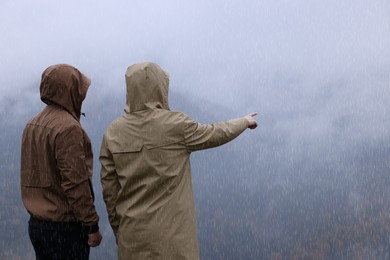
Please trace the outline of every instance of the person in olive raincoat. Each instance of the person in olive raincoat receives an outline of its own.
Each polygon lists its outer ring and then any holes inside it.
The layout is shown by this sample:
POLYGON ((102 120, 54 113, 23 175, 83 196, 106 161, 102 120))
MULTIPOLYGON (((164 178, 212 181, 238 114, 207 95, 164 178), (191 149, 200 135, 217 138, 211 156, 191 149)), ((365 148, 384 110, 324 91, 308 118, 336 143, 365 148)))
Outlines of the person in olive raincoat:
POLYGON ((199 150, 219 146, 232 140, 248 128, 255 128, 257 124, 253 117, 256 113, 240 118, 224 122, 208 125, 198 123, 183 113, 170 111, 168 104, 168 75, 157 64, 145 62, 128 67, 126 74, 127 91, 125 113, 110 124, 103 137, 100 154, 101 170, 101 181, 103 189, 103 195, 112 229, 117 237, 119 259, 199 259, 195 211, 190 164, 190 153, 199 150))
POLYGON ((91 180, 92 176, 92 153, 90 140, 80 124, 81 107, 91 81, 78 70, 70 65, 58 64, 49 67, 43 72, 40 87, 41 100, 48 105, 42 111, 30 119, 23 131, 21 151, 21 194, 24 205, 31 217, 29 223, 29 235, 35 251, 37 259, 89 259, 90 246, 98 246, 102 238, 98 226, 99 217, 95 209, 91 180))

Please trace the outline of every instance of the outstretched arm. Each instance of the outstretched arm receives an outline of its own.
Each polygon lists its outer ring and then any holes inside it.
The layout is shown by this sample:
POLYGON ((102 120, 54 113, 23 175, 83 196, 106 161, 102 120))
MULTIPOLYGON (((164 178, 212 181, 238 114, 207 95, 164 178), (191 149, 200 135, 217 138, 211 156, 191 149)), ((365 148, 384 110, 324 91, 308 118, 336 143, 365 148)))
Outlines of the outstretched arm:
POLYGON ((247 128, 253 129, 257 127, 257 123, 254 117, 258 113, 252 113, 244 117, 231 120, 225 122, 221 122, 214 124, 201 124, 195 121, 188 117, 185 120, 184 136, 187 147, 190 152, 198 150, 206 149, 219 146, 224 144, 232 140, 242 133, 247 128))

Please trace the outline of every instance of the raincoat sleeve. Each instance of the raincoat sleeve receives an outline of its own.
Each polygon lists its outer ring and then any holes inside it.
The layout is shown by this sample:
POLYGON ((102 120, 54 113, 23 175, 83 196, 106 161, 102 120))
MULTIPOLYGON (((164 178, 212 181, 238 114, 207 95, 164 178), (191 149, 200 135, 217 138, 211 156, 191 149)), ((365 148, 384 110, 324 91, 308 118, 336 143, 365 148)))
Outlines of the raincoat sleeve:
POLYGON ((224 122, 220 122, 215 124, 201 124, 187 117, 184 124, 184 137, 187 148, 190 152, 205 149, 216 147, 224 144, 232 140, 242 133, 248 126, 248 121, 244 118, 239 118, 224 122))
POLYGON ((100 153, 99 159, 101 164, 101 182, 103 190, 103 198, 105 202, 109 219, 109 221, 114 233, 116 234, 118 230, 120 221, 118 216, 116 212, 116 207, 115 207, 118 194, 120 189, 120 185, 116 171, 115 166, 112 155, 107 146, 107 142, 105 137, 103 137, 100 153))
POLYGON ((98 224, 99 218, 95 208, 92 188, 90 180, 91 173, 87 169, 84 142, 84 134, 82 129, 78 127, 72 127, 57 136, 55 149, 57 165, 61 179, 61 186, 67 198, 68 203, 72 208, 75 216, 83 225, 89 233, 93 233, 99 230, 98 224))

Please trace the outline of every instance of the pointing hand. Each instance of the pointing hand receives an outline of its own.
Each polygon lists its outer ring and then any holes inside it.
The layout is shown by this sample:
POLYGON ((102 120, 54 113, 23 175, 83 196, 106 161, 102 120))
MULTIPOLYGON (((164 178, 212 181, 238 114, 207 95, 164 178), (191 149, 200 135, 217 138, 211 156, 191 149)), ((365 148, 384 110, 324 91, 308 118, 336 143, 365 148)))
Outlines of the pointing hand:
POLYGON ((257 127, 257 123, 255 119, 254 118, 257 114, 257 112, 252 112, 254 113, 251 113, 244 117, 247 119, 247 120, 249 124, 248 123, 248 128, 253 129, 255 129, 257 127))

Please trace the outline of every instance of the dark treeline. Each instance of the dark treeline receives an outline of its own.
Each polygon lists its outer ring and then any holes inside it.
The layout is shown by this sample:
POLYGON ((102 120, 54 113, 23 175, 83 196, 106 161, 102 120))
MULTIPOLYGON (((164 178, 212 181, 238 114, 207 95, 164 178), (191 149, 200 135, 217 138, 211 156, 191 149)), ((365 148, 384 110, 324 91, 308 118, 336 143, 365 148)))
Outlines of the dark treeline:
MULTIPOLYGON (((201 259, 358 259, 388 259, 390 250, 388 240, 390 229, 390 206, 388 202, 390 182, 388 175, 390 152, 385 145, 374 142, 355 143, 353 147, 344 147, 342 158, 322 157, 309 153, 315 149, 308 146, 306 157, 288 158, 286 151, 292 147, 273 127, 272 115, 259 119, 260 128, 254 136, 246 135, 223 147, 193 154, 193 178, 198 220, 198 232, 201 259)), ((27 117, 15 125, 6 124, 8 115, 3 114, 0 141, 3 151, 0 158, 0 167, 3 178, 0 184, 0 259, 33 259, 33 251, 28 238, 27 227, 28 216, 21 203, 19 188, 19 163, 20 135, 27 117)), ((96 202, 101 219, 100 225, 104 236, 102 246, 91 251, 92 259, 116 259, 116 247, 107 221, 100 189, 98 155, 101 138, 106 126, 123 111, 116 101, 89 102, 87 117, 81 120, 92 140, 95 154, 94 181, 96 202)), ((171 107, 185 112, 201 122, 210 123, 216 120, 222 120, 235 116, 235 112, 203 100, 186 98, 174 92, 171 96, 171 107)), ((343 145, 331 140, 325 144, 331 147, 339 147, 343 145)))

